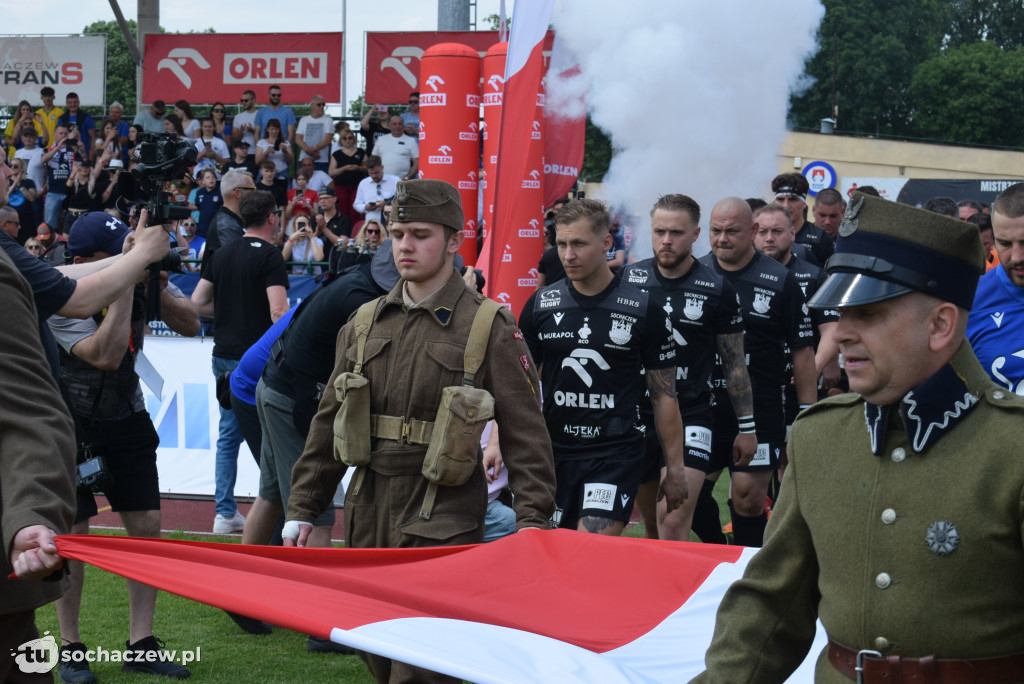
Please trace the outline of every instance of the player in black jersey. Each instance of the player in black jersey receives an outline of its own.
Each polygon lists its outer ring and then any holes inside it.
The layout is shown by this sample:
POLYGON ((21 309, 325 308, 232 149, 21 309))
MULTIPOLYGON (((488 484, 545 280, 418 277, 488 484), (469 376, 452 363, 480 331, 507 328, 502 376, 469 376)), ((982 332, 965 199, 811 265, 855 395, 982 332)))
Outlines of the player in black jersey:
POLYGON ((785 173, 775 177, 772 182, 772 188, 776 202, 788 210, 795 232, 795 242, 808 246, 808 261, 823 268, 836 249, 834 240, 818 226, 806 220, 806 200, 809 189, 809 183, 802 173, 785 173))
POLYGON ((677 509, 688 495, 683 457, 683 429, 676 395, 675 345, 665 313, 645 293, 612 274, 604 257, 612 242, 609 215, 604 203, 588 199, 571 201, 556 216, 556 245, 568 278, 534 292, 520 316, 520 327, 535 361, 541 365, 543 409, 553 447, 556 472, 556 524, 561 527, 618 536, 630 517, 640 480, 644 453, 644 434, 638 411, 644 395, 644 378, 651 397, 656 429, 668 462, 657 498, 665 497, 668 510, 677 509))
MULTIPOLYGON (((758 253, 754 247, 754 225, 750 208, 742 199, 731 197, 720 201, 712 211, 709 231, 712 250, 702 261, 730 281, 739 295, 745 331, 744 346, 752 389, 758 446, 754 459, 745 467, 731 466, 731 509, 735 543, 747 546, 761 546, 767 520, 764 505, 768 487, 785 446, 785 428, 783 408, 783 386, 787 379, 786 344, 792 352, 793 374, 801 405, 816 401, 816 378, 812 346, 813 332, 801 291, 793 275, 780 264, 758 253)), ((733 435, 741 428, 725 395, 725 379, 720 373, 715 383, 716 403, 711 465, 718 470, 731 464, 733 435)), ((718 471, 708 479, 717 479, 718 471)))
MULTIPOLYGON (((647 293, 669 316, 676 347, 676 387, 684 428, 684 458, 689 497, 679 509, 670 513, 660 504, 655 515, 655 495, 664 461, 657 439, 652 439, 653 427, 650 405, 646 402, 642 412, 647 429, 648 461, 638 498, 648 538, 688 541, 695 505, 710 505, 713 509, 707 519, 717 519, 718 506, 709 490, 702 497, 702 489, 709 466, 713 424, 711 378, 717 349, 725 370, 729 397, 737 415, 753 417, 752 395, 743 352, 743 324, 735 291, 726 279, 694 258, 690 250, 700 231, 700 206, 686 195, 673 194, 660 197, 651 211, 652 247, 655 256, 624 268, 625 279, 647 293)), ((752 428, 736 434, 733 446, 733 462, 738 465, 748 464, 756 451, 757 441, 752 428)), ((717 522, 714 526, 720 537, 721 529, 717 522)))

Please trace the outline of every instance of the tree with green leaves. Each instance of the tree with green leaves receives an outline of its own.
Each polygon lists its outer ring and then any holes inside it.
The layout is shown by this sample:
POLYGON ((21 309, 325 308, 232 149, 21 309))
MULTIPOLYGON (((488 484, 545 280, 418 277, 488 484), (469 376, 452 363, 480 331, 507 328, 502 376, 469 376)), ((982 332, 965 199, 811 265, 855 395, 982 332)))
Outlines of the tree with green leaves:
MULTIPOLYGON (((83 29, 83 34, 106 34, 107 76, 105 95, 107 105, 118 101, 125 106, 126 112, 131 113, 135 108, 137 86, 136 65, 119 26, 116 20, 94 22, 83 29)), ((127 23, 133 37, 137 35, 137 22, 128 19, 127 23)), ((102 114, 102 112, 92 112, 93 108, 89 108, 89 112, 102 114)))
POLYGON ((916 133, 923 137, 973 144, 1024 146, 1024 119, 1020 114, 1024 109, 1024 47, 1006 50, 990 41, 981 41, 946 50, 942 55, 920 63, 915 70, 909 93, 914 106, 913 125, 916 133))

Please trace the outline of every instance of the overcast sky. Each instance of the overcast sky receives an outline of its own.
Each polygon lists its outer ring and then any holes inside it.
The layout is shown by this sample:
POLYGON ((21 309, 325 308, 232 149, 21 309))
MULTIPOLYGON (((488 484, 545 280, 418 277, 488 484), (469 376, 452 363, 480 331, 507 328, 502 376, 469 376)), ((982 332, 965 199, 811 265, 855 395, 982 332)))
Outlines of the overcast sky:
MULTIPOLYGON (((160 6, 160 25, 168 32, 203 31, 212 27, 217 33, 326 32, 343 30, 342 0, 302 0, 294 3, 263 0, 164 0, 160 6)), ((437 31, 437 0, 390 0, 384 4, 357 0, 347 3, 346 36, 343 42, 346 62, 346 99, 352 100, 364 90, 364 31, 437 31)), ((41 4, 31 2, 5 2, 0 23, 0 33, 18 35, 45 34, 79 34, 85 26, 97 21, 115 20, 115 16, 108 0, 77 0, 40 12, 41 4)), ((478 28, 486 28, 484 18, 499 11, 500 0, 477 0, 478 28)), ((137 19, 137 2, 120 0, 120 8, 126 19, 137 19)), ((514 0, 506 0, 508 14, 513 12, 514 0)))

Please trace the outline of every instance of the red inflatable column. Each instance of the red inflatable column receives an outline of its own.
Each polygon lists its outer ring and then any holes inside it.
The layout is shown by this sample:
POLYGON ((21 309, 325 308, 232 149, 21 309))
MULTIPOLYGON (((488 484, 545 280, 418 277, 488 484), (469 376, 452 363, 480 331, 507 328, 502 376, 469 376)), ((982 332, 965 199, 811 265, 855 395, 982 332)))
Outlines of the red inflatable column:
POLYGON ((479 156, 480 92, 479 88, 481 60, 477 50, 458 43, 440 43, 425 50, 420 62, 420 102, 419 161, 420 177, 447 181, 459 189, 465 217, 465 238, 460 253, 467 265, 475 265, 477 258, 478 191, 479 156))
POLYGON ((493 224, 493 219, 496 175, 504 77, 508 43, 503 41, 490 47, 483 58, 483 81, 482 86, 483 124, 481 128, 483 139, 483 155, 481 189, 483 198, 481 220, 481 226, 490 235, 493 224))

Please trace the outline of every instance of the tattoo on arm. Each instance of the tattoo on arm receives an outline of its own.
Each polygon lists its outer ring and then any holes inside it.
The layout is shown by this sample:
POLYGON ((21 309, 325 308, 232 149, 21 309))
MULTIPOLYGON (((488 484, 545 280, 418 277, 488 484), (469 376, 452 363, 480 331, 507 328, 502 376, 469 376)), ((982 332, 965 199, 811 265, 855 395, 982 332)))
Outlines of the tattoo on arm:
POLYGON ((579 521, 587 531, 591 533, 598 533, 614 525, 617 522, 609 518, 592 516, 582 516, 579 521))
POLYGON ((677 399, 677 395, 675 379, 676 369, 674 367, 662 369, 647 369, 645 373, 646 382, 650 392, 650 397, 653 400, 661 396, 668 396, 674 400, 677 399))
POLYGON ((727 390, 736 415, 740 416, 753 414, 752 392, 745 357, 743 339, 744 333, 723 334, 716 337, 718 352, 721 358, 727 384, 727 390))

